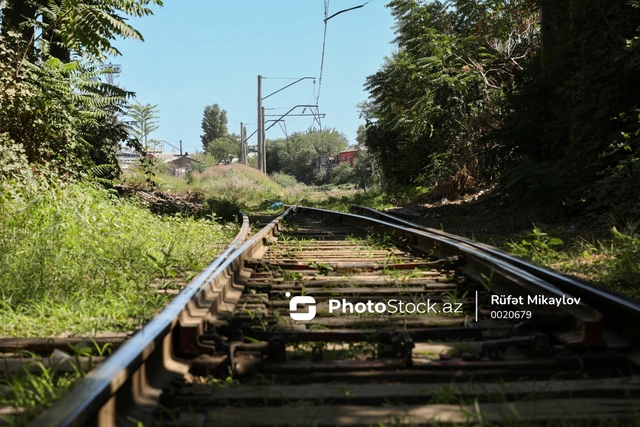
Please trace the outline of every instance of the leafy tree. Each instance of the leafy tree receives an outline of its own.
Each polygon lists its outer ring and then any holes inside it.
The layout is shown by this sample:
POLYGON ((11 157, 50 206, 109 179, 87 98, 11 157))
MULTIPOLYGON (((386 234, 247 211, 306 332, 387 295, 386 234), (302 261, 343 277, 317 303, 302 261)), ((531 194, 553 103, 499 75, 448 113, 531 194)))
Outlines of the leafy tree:
POLYGON ((228 133, 227 125, 228 121, 227 119, 226 110, 221 109, 218 104, 211 104, 213 105, 206 106, 203 113, 202 125, 203 134, 201 135, 201 139, 203 146, 203 148, 206 152, 210 142, 224 136, 228 133))
MULTIPOLYGON (((9 31, 21 32, 22 46, 28 46, 28 50, 32 52, 36 49, 36 41, 41 40, 47 42, 53 41, 58 44, 58 50, 62 47, 83 58, 101 61, 107 59, 109 55, 114 56, 121 54, 111 42, 119 37, 143 40, 142 35, 127 22, 127 16, 140 17, 152 15, 149 5, 163 6, 161 0, 34 0, 27 1, 19 0, 4 0, 2 11, 2 28, 4 35, 9 31), (34 37, 37 33, 32 30, 36 28, 40 30, 38 36, 34 37)), ((44 49, 49 51, 49 43, 45 43, 44 49)))
POLYGON ((363 125, 359 125, 358 129, 357 130, 356 139, 358 148, 362 148, 366 147, 366 127, 363 125))
MULTIPOLYGON (((19 146, 30 164, 74 176, 82 172, 83 168, 91 167, 92 142, 96 142, 93 132, 99 132, 100 122, 107 119, 122 108, 127 92, 115 87, 105 85, 95 79, 101 73, 93 67, 75 62, 64 64, 56 58, 51 58, 36 65, 25 59, 22 52, 11 48, 17 44, 15 38, 0 36, 0 124, 1 144, 8 146, 19 146)), ((94 159, 99 162, 99 155, 94 159)))
POLYGON ((158 122, 159 118, 159 112, 156 105, 148 104, 144 105, 137 101, 130 106, 129 113, 132 135, 143 145, 145 150, 148 150, 148 135, 159 128, 158 122))
POLYGON ((500 178, 513 196, 521 200, 557 207, 572 207, 578 212, 614 209, 622 216, 640 217, 640 195, 637 185, 640 144, 640 0, 557 1, 523 0, 457 0, 447 1, 392 0, 388 5, 396 21, 396 51, 366 83, 371 98, 360 106, 367 123, 364 141, 389 183, 428 185, 442 181, 471 165, 484 178, 500 178), (543 10, 544 29, 538 24, 543 10))
POLYGON ((279 139, 267 142, 267 173, 279 172, 294 176, 299 182, 310 183, 314 178, 312 172, 312 162, 315 157, 335 155, 347 147, 348 141, 345 135, 334 129, 319 131, 295 132, 286 139, 279 139))
POLYGON ((513 73, 535 45, 537 29, 535 25, 537 10, 521 0, 506 2, 499 0, 456 0, 451 2, 406 0, 392 0, 388 6, 396 20, 396 39, 397 49, 376 74, 368 77, 366 86, 370 94, 370 103, 363 105, 362 111, 370 124, 367 128, 366 145, 379 163, 385 177, 392 183, 423 185, 444 179, 465 165, 489 156, 484 137, 501 124, 506 107, 506 93, 513 89, 513 73))
POLYGON ((120 54, 110 42, 117 37, 142 39, 139 33, 126 22, 127 16, 142 16, 151 14, 150 4, 162 5, 161 0, 106 0, 102 1, 40 0, 3 0, 0 45, 0 143, 4 159, 13 159, 14 163, 3 163, 0 174, 4 178, 17 179, 16 168, 25 168, 23 161, 28 163, 33 172, 53 179, 51 173, 63 174, 67 177, 79 176, 94 165, 115 160, 113 154, 118 145, 126 140, 127 127, 120 118, 126 109, 127 100, 132 94, 117 87, 100 82, 100 62, 109 55, 120 54), (76 61, 70 61, 72 52, 76 61))
POLYGON ((225 135, 209 142, 207 149, 207 153, 211 155, 219 161, 227 161, 230 155, 236 158, 239 158, 240 152, 240 137, 234 133, 230 135, 225 135))
POLYGON ((341 184, 352 183, 355 179, 355 171, 353 167, 348 163, 342 163, 335 167, 331 172, 331 182, 337 185, 341 184))

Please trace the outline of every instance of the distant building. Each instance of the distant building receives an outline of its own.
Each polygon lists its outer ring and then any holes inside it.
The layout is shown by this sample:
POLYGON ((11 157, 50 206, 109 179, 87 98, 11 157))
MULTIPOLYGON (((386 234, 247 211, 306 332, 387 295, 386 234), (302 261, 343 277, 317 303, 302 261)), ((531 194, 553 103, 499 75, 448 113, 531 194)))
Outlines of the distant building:
POLYGON ((347 150, 343 151, 338 154, 338 164, 347 163, 349 163, 352 167, 355 165, 355 161, 357 156, 357 152, 356 148, 351 150, 347 150))
POLYGON ((137 165, 140 158, 141 157, 139 153, 133 152, 123 151, 119 151, 116 155, 117 160, 122 171, 127 171, 131 169, 137 165))
MULTIPOLYGON (((171 162, 173 160, 181 156, 171 153, 157 153, 155 154, 148 154, 148 156, 153 156, 149 158, 157 159, 165 163, 171 162)), ((189 153, 185 153, 185 155, 187 154, 189 153)))
POLYGON ((192 170, 193 164, 197 161, 186 154, 166 163, 167 172, 177 177, 181 178, 185 178, 188 171, 192 170))
POLYGON ((336 156, 321 156, 313 159, 312 164, 312 168, 313 176, 329 171, 335 167, 336 163, 336 156))
POLYGON ((329 172, 337 165, 345 163, 349 163, 353 167, 355 163, 357 152, 356 148, 351 150, 346 150, 339 153, 335 156, 323 156, 314 158, 312 162, 312 171, 314 176, 315 176, 321 173, 329 172))

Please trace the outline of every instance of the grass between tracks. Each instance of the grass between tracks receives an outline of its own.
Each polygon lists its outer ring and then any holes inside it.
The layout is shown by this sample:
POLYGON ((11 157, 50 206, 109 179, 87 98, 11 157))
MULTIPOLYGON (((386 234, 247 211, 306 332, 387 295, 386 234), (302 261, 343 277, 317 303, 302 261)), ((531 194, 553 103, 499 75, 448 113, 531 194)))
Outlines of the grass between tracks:
MULTIPOLYGON (((131 330, 156 313, 172 295, 157 293, 151 282, 161 287, 173 287, 176 280, 186 280, 211 260, 220 249, 218 242, 228 242, 237 231, 214 220, 154 216, 133 201, 119 200, 106 191, 80 184, 54 189, 29 199, 0 199, 0 334, 7 336, 51 336, 63 333, 81 335, 103 330, 131 330)), ((589 220, 541 220, 538 214, 490 203, 479 205, 421 205, 414 221, 498 246, 537 262, 637 296, 640 292, 635 285, 640 282, 640 235, 632 226, 621 232, 606 223, 594 223, 589 220)), ((191 182, 158 175, 158 185, 161 190, 198 193, 216 210, 240 207, 249 213, 265 209, 275 201, 345 211, 354 203, 379 209, 408 204, 419 190, 399 190, 386 194, 375 188, 364 193, 351 187, 306 187, 281 176, 271 179, 239 164, 215 168, 193 176, 191 182)), ((58 375, 44 368, 41 375, 17 374, 0 378, 0 404, 21 407, 28 413, 47 405, 83 376, 81 372, 69 375, 58 375)), ((639 425, 625 423, 603 423, 595 421, 577 423, 561 421, 550 425, 569 426, 639 425)))
POLYGON ((280 174, 268 177, 247 166, 233 164, 213 167, 200 174, 194 174, 190 184, 183 180, 159 176, 160 187, 176 192, 199 192, 206 199, 226 202, 228 206, 238 206, 248 212, 264 210, 275 201, 347 212, 352 204, 363 205, 379 209, 404 206, 401 212, 408 213, 412 221, 493 245, 540 264, 602 285, 636 298, 640 297, 640 234, 637 224, 625 224, 608 217, 565 217, 561 214, 547 211, 544 206, 515 206, 508 195, 495 188, 481 191, 477 194, 452 202, 427 204, 423 202, 425 189, 397 187, 384 192, 377 186, 364 192, 349 185, 314 187, 296 183, 294 178, 280 174))

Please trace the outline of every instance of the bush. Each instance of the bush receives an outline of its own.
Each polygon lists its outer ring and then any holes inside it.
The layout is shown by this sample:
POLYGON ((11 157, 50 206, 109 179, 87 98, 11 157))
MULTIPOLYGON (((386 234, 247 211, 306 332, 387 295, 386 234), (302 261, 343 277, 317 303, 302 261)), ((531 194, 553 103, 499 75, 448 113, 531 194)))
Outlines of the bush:
POLYGON ((251 167, 235 163, 228 165, 220 165, 208 168, 202 173, 192 173, 192 182, 194 189, 201 192, 206 196, 222 199, 232 202, 237 206, 241 208, 261 206, 265 199, 280 199, 283 194, 283 189, 266 175, 251 167))
POLYGON ((271 176, 272 180, 279 185, 283 187, 290 187, 298 184, 298 182, 294 176, 283 173, 275 172, 271 174, 271 176))
POLYGON ((349 183, 355 183, 355 177, 356 179, 354 168, 348 163, 342 163, 334 168, 331 172, 331 182, 336 185, 344 184, 349 183))

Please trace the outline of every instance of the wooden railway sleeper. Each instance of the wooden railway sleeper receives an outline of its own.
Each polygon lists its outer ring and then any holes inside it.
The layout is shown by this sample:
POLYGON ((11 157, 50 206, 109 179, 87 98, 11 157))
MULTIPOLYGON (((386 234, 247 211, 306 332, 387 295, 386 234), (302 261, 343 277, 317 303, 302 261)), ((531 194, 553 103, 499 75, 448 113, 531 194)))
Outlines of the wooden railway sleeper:
MULTIPOLYGON (((225 352, 230 366, 234 373, 246 374, 246 369, 239 369, 240 365, 246 365, 247 354, 239 355, 238 353, 250 353, 254 359, 259 353, 261 360, 266 356, 266 362, 273 364, 285 363, 287 359, 287 345, 301 342, 290 336, 288 337, 278 334, 271 334, 267 341, 256 343, 245 343, 240 340, 233 340, 227 344, 223 337, 216 333, 203 335, 202 340, 206 342, 213 342, 218 350, 225 352)), ((404 360, 403 365, 410 368, 413 364, 412 357, 412 351, 415 345, 409 334, 404 332, 384 333, 380 334, 360 333, 360 340, 348 340, 352 342, 376 342, 378 346, 378 357, 382 358, 404 360)), ((322 346, 316 345, 311 349, 311 361, 318 362, 324 359, 322 346)), ((240 333, 236 335, 236 339, 241 337, 240 333)), ((237 327, 234 331, 238 331, 237 327)))

